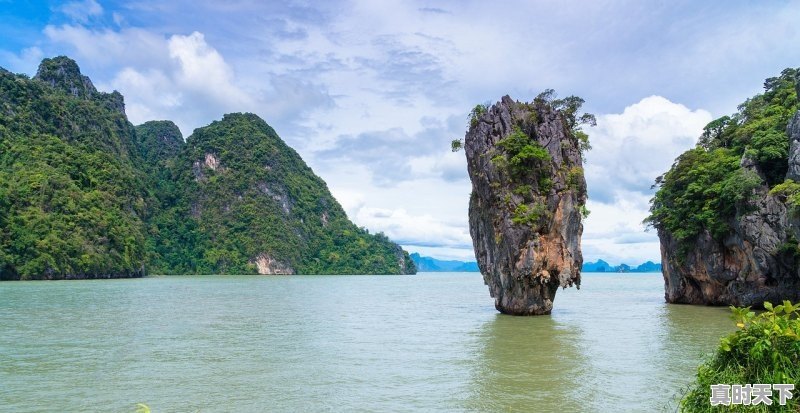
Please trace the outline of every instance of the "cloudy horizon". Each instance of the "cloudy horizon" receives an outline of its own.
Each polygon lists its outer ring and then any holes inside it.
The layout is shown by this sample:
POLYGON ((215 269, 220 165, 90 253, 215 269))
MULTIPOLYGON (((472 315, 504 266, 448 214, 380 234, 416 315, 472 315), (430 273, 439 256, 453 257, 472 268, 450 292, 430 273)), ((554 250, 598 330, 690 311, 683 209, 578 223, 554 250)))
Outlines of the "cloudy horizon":
POLYGON ((101 91, 119 90, 125 97, 127 114, 134 124, 161 119, 174 120, 185 136, 230 112, 253 112, 266 120, 327 184, 353 221, 373 232, 382 231, 410 251, 442 259, 474 260, 466 216, 470 187, 463 153, 451 153, 449 141, 465 136, 468 112, 476 103, 495 102, 504 94, 526 102, 548 87, 563 96, 577 95, 586 99, 585 110, 597 115, 597 126, 588 130, 593 147, 585 166, 591 214, 584 224, 583 251, 586 262, 603 259, 612 264, 660 261, 659 244, 654 231, 646 232, 641 222, 647 214, 654 178, 667 170, 679 154, 692 147, 707 122, 735 111, 738 104, 761 90, 763 80, 800 64, 800 1, 779 1, 759 4, 743 1, 697 4, 693 2, 504 2, 501 6, 482 2, 380 1, 287 2, 229 1, 105 1, 101 0, 17 2, 0 0, 0 67, 33 76, 41 58, 65 54, 73 58, 101 91))

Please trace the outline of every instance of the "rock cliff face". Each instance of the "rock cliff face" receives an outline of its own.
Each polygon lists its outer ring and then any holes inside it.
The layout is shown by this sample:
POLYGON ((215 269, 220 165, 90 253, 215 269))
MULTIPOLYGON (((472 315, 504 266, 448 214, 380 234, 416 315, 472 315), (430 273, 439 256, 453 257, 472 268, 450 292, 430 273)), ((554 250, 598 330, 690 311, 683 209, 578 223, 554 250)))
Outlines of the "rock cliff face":
MULTIPOLYGON (((724 239, 716 239, 707 231, 703 232, 685 254, 678 241, 666 230, 658 229, 661 246, 666 301, 672 303, 749 306, 760 306, 764 301, 779 302, 786 299, 794 301, 800 300, 800 281, 797 270, 795 253, 786 248, 791 240, 798 238, 798 222, 790 220, 787 206, 780 196, 770 194, 767 185, 763 184, 755 189, 755 195, 745 212, 730 221, 732 232, 724 239)), ((742 160, 742 167, 757 172, 757 166, 745 156, 742 160)))
MULTIPOLYGON (((740 194, 743 201, 725 201, 717 204, 735 210, 724 219, 724 235, 716 234, 706 226, 695 236, 681 241, 678 233, 691 223, 679 219, 679 225, 670 224, 669 211, 680 207, 673 198, 658 200, 668 213, 654 213, 650 219, 656 228, 661 242, 662 269, 665 282, 665 300, 671 303, 748 306, 761 307, 765 301, 800 300, 800 252, 797 241, 800 237, 800 217, 797 203, 800 178, 800 114, 789 91, 800 88, 793 83, 793 71, 786 70, 780 78, 767 79, 766 93, 757 100, 748 101, 748 105, 772 104, 771 111, 786 110, 788 123, 779 123, 781 118, 733 118, 716 136, 700 144, 706 148, 693 149, 717 156, 717 151, 734 152, 739 144, 734 139, 744 137, 738 171, 740 177, 752 176, 756 184, 740 194), (785 134, 778 132, 771 135, 774 141, 783 145, 783 156, 770 164, 759 151, 759 135, 764 133, 749 125, 751 121, 769 125, 772 130, 781 131, 785 126, 785 134), (785 183, 782 176, 770 179, 765 168, 777 165, 785 167, 785 183)), ((662 185, 670 185, 669 191, 677 192, 686 200, 692 187, 702 189, 704 194, 714 190, 713 183, 699 184, 691 181, 693 175, 684 173, 677 179, 667 176, 689 170, 696 171, 701 169, 688 163, 689 158, 679 159, 668 174, 659 180, 662 185)))
POLYGON ((517 315, 550 314, 556 292, 559 287, 579 286, 582 261, 580 242, 582 231, 582 213, 587 197, 579 142, 567 126, 564 115, 545 102, 519 103, 506 96, 499 102, 484 110, 475 112, 464 144, 472 186, 469 209, 470 230, 479 267, 499 312, 517 315))
POLYGON ((44 82, 54 89, 58 89, 74 97, 87 99, 92 97, 98 93, 90 79, 86 76, 82 75, 76 61, 63 56, 53 58, 47 58, 42 61, 34 78, 44 82))

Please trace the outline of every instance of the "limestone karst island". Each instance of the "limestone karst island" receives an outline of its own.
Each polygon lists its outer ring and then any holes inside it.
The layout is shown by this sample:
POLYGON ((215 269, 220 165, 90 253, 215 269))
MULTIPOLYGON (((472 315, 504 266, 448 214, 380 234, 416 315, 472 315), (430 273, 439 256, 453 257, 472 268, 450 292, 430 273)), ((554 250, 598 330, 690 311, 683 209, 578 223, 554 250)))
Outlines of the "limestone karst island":
POLYGON ((800 412, 800 98, 800 2, 668 2, 358 2, 38 0, 0 4, 0 412, 607 412, 800 412))

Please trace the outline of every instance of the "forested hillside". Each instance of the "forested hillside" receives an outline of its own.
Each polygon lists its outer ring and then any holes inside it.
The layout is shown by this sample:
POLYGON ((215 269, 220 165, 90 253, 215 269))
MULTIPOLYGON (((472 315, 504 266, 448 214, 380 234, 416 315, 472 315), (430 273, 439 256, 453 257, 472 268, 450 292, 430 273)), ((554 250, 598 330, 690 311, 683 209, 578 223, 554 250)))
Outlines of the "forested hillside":
POLYGON ((142 276, 146 270, 145 225, 148 201, 145 173, 135 168, 130 155, 136 133, 124 114, 121 94, 98 93, 87 77, 82 77, 75 62, 65 58, 43 60, 36 77, 31 79, 4 71, 0 72, 0 265, 3 278, 62 278, 67 277, 142 276))
POLYGON ((178 128, 170 121, 154 121, 135 127, 126 118, 122 94, 98 92, 70 58, 44 59, 34 79, 0 69, 0 279, 39 279, 129 277, 150 274, 233 273, 312 273, 391 274, 416 272, 406 252, 381 234, 373 235, 351 223, 324 183, 264 121, 252 114, 233 114, 196 131, 185 144, 178 128))
POLYGON ((657 180, 658 190, 651 203, 651 214, 647 219, 657 230, 661 243, 662 263, 667 302, 745 306, 800 299, 800 250, 797 245, 800 232, 800 114, 798 110, 798 70, 789 68, 764 82, 764 92, 742 102, 736 113, 714 120, 705 127, 696 147, 680 155, 670 170, 657 180))

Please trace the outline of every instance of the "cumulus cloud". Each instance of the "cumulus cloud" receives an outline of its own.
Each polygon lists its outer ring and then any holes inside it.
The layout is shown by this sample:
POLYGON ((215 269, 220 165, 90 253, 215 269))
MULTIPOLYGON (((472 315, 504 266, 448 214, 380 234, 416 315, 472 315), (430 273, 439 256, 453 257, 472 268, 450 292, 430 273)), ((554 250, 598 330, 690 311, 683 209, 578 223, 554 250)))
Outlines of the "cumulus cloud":
POLYGON ((100 89, 117 89, 125 96, 127 113, 133 124, 155 119, 169 119, 176 122, 186 137, 197 127, 203 126, 229 112, 254 111, 271 123, 288 124, 302 121, 302 115, 314 109, 333 106, 333 101, 322 86, 291 75, 263 73, 259 83, 241 77, 215 47, 207 42, 204 34, 196 31, 187 35, 177 34, 166 37, 140 28, 106 29, 95 30, 79 25, 46 26, 44 33, 53 42, 71 47, 79 64, 87 71, 112 69, 113 77, 106 79, 93 77, 100 89))
POLYGON ((694 145, 704 126, 713 119, 706 110, 693 110, 659 96, 650 96, 624 109, 622 113, 600 115, 597 119, 597 127, 588 130, 593 148, 587 155, 585 170, 590 200, 587 206, 592 213, 585 223, 583 242, 585 260, 592 261, 601 258, 609 262, 634 264, 647 260, 659 261, 659 243, 654 231, 648 232, 642 222, 648 214, 649 200, 654 192, 651 187, 657 177, 668 170, 677 156, 694 145))
POLYGON ((253 99, 232 82, 233 76, 233 71, 218 52, 206 42, 203 33, 195 32, 187 36, 175 35, 171 36, 168 42, 169 56, 178 67, 172 74, 178 88, 205 95, 212 102, 217 102, 227 107, 236 107, 249 108, 253 106, 253 99))
POLYGON ((379 228, 394 240, 402 244, 424 247, 447 247, 461 249, 467 249, 472 247, 472 241, 466 228, 459 226, 451 226, 428 214, 414 215, 402 208, 390 209, 367 207, 362 207, 357 212, 355 220, 369 228, 379 228))
POLYGON ((602 115, 597 118, 597 127, 589 129, 593 148, 587 155, 586 174, 591 200, 612 204, 618 197, 628 197, 630 193, 650 194, 655 178, 666 171, 680 153, 693 146, 700 135, 704 126, 713 119, 706 110, 691 110, 683 105, 674 103, 660 96, 651 96, 625 108, 622 113, 602 115))

